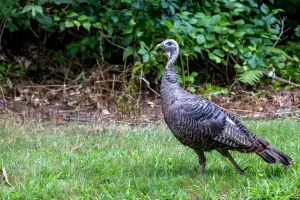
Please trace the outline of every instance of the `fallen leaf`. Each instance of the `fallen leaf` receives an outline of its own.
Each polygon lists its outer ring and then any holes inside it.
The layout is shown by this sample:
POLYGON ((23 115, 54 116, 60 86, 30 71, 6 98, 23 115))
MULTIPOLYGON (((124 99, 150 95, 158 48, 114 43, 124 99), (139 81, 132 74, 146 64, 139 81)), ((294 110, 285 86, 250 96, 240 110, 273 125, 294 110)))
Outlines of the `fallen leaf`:
POLYGON ((78 145, 74 147, 72 147, 70 151, 72 152, 76 150, 83 145, 81 144, 79 145, 78 145))
POLYGON ((110 114, 108 110, 107 109, 103 109, 102 112, 103 115, 109 115, 110 114))
POLYGON ((10 144, 8 143, 16 142, 16 138, 14 136, 6 143, 10 144))
POLYGON ((57 116, 55 119, 56 126, 57 125, 62 125, 67 123, 65 120, 60 117, 57 116))
POLYGON ((2 170, 2 175, 5 182, 6 183, 10 186, 12 187, 12 186, 9 181, 8 178, 6 171, 4 167, 2 167, 1 172, 2 170))

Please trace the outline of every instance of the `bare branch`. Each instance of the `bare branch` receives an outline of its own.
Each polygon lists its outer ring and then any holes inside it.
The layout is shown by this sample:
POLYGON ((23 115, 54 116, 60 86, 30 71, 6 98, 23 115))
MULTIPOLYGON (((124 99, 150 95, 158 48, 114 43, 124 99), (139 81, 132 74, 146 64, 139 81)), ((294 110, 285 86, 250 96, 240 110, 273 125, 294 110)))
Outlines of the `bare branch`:
POLYGON ((130 52, 140 63, 140 58, 137 56, 131 51, 130 50, 116 44, 112 42, 106 37, 103 36, 104 40, 105 39, 111 44, 117 47, 130 52))
POLYGON ((281 26, 281 30, 277 40, 276 41, 273 45, 272 48, 273 48, 281 41, 282 41, 287 38, 287 36, 282 39, 282 35, 287 31, 289 30, 289 28, 285 30, 284 29, 284 23, 287 17, 286 16, 282 18, 280 16, 281 26))
MULTIPOLYGON (((125 50, 129 51, 140 63, 140 58, 137 56, 131 51, 130 50, 116 44, 112 42, 106 37, 103 36, 103 38, 104 38, 111 44, 115 46, 124 50, 125 50)), ((148 89, 150 90, 158 96, 160 97, 161 95, 153 89, 150 87, 150 83, 143 77, 141 75, 140 79, 144 81, 146 84, 148 89)))
POLYGON ((286 83, 292 85, 296 87, 300 87, 300 84, 295 83, 290 81, 291 80, 286 80, 277 76, 276 76, 274 72, 269 73, 265 72, 262 73, 269 77, 276 80, 286 83))
POLYGON ((161 95, 153 89, 150 87, 150 83, 144 78, 141 78, 146 84, 148 88, 149 89, 158 96, 160 97, 161 95))
POLYGON ((0 50, 2 50, 2 38, 4 30, 4 29, 6 25, 7 20, 6 19, 2 25, 2 29, 0 35, 0 50))

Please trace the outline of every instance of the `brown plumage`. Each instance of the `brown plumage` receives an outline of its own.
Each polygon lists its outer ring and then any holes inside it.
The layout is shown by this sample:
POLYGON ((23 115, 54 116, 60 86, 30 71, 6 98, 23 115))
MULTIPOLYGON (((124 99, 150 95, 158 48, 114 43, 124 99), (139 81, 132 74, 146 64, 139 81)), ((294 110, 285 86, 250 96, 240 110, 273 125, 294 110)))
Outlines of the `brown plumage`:
POLYGON ((203 175, 205 166, 206 159, 204 153, 205 151, 216 150, 224 156, 228 158, 240 174, 244 174, 244 170, 241 169, 234 160, 228 150, 236 150, 245 153, 254 152, 267 162, 270 163, 280 162, 284 166, 290 166, 292 162, 291 158, 272 146, 263 139, 250 132, 243 124, 232 115, 227 114, 220 108, 211 102, 184 90, 179 86, 176 74, 173 68, 179 52, 178 44, 175 40, 169 39, 157 45, 163 48, 168 56, 168 60, 161 84, 162 109, 165 121, 176 138, 183 144, 193 149, 198 155, 200 166, 200 174, 203 175))

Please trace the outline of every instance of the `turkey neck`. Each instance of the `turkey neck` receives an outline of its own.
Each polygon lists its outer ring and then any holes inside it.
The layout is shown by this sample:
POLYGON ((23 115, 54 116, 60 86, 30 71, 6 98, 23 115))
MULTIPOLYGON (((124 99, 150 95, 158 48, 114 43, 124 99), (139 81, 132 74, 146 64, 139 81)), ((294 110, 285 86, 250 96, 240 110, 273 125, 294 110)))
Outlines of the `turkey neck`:
POLYGON ((180 91, 183 90, 180 86, 177 79, 177 76, 173 68, 166 68, 162 78, 161 87, 162 108, 164 114, 167 110, 172 104, 177 97, 180 96, 180 91))
POLYGON ((179 84, 177 78, 177 76, 174 70, 174 64, 178 56, 179 52, 178 50, 173 50, 175 51, 170 51, 170 54, 169 59, 166 65, 166 68, 163 75, 161 85, 161 90, 162 102, 163 108, 162 106, 163 112, 165 112, 167 108, 171 105, 173 101, 176 97, 175 93, 178 93, 178 91, 182 90, 182 89, 179 84))

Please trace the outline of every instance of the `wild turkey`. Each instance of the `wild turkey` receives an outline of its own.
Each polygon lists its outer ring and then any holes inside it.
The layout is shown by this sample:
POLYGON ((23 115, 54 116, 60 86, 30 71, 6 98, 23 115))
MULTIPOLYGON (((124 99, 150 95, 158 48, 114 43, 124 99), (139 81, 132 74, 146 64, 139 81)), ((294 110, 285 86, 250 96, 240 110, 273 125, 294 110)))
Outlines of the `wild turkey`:
POLYGON ((176 40, 168 39, 157 45, 158 47, 162 47, 165 51, 168 57, 168 61, 162 78, 161 87, 162 109, 165 121, 176 138, 183 144, 193 149, 198 155, 200 167, 200 174, 203 175, 205 166, 206 159, 204 153, 205 151, 216 150, 224 156, 228 158, 240 174, 244 174, 245 169, 243 170, 238 166, 229 152, 229 150, 236 150, 245 153, 254 152, 262 158, 265 162, 272 163, 279 162, 284 166, 290 166, 292 162, 291 158, 272 146, 263 139, 250 132, 243 124, 232 115, 226 113, 212 102, 190 93, 181 88, 177 80, 176 74, 174 71, 174 65, 179 53, 179 48, 176 40))

